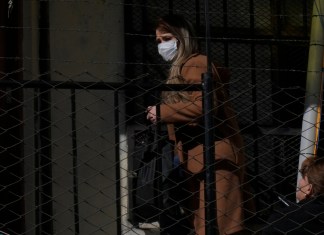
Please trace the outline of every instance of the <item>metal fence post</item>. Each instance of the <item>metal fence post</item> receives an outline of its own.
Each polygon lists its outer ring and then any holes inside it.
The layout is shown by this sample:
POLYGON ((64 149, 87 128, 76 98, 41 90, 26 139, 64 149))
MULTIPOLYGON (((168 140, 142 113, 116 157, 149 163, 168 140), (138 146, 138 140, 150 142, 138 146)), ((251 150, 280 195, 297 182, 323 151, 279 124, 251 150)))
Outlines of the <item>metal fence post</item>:
POLYGON ((215 150, 214 142, 213 113, 213 93, 212 78, 211 73, 205 73, 202 75, 203 85, 203 93, 204 101, 203 105, 204 109, 204 115, 205 137, 204 153, 205 175, 205 215, 206 235, 212 235, 216 234, 215 220, 216 218, 216 198, 215 187, 216 189, 215 180, 215 156, 214 158, 215 150))

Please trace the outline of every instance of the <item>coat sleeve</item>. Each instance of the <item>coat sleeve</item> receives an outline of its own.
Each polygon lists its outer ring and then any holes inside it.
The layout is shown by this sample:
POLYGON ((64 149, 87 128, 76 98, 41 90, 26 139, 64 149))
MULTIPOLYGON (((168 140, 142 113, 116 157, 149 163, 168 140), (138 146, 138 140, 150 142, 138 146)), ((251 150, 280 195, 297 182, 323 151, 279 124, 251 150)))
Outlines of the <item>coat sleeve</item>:
MULTIPOLYGON (((192 91, 189 97, 189 100, 185 102, 179 102, 171 104, 160 104, 160 121, 168 123, 176 123, 197 122, 200 117, 201 119, 202 113, 202 91, 192 91)), ((200 84, 201 82, 202 74, 206 72, 206 66, 203 62, 191 61, 189 60, 183 67, 181 73, 187 84, 200 84)))

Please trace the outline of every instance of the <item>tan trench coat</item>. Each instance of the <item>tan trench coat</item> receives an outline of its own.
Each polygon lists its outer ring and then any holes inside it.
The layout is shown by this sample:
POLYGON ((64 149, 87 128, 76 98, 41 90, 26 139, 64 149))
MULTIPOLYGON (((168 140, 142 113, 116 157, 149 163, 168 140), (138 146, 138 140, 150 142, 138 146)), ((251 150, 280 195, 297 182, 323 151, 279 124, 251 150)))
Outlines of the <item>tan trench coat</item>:
MULTIPOLYGON (((243 203, 241 186, 243 179, 243 170, 242 166, 244 162, 243 143, 231 105, 226 101, 226 97, 223 86, 228 80, 228 73, 220 70, 215 72, 216 68, 213 66, 213 76, 216 83, 215 111, 215 130, 216 190, 217 206, 216 210, 217 218, 217 225, 220 234, 230 234, 239 231, 243 229, 243 203), (222 81, 218 78, 221 77, 222 81)), ((192 221, 197 234, 205 234, 204 190, 204 184, 202 174, 204 165, 203 156, 204 131, 203 127, 202 92, 198 91, 192 91, 189 102, 180 102, 172 104, 160 104, 160 120, 168 125, 168 129, 169 137, 176 141, 176 153, 179 157, 182 164, 188 172, 189 181, 188 188, 192 194, 191 200, 188 201, 188 210, 194 211, 192 221)), ((197 84, 201 83, 202 74, 207 71, 207 59, 205 55, 195 54, 190 57, 182 67, 181 74, 188 84, 197 84)))

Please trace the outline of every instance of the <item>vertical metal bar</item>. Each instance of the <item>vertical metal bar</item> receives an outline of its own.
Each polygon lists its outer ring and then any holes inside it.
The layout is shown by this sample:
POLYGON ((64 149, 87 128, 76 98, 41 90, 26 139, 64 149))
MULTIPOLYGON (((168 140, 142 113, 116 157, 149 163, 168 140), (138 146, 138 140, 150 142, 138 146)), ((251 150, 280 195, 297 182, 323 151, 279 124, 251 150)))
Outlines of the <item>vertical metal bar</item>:
POLYGON ((303 37, 307 37, 308 35, 309 30, 308 27, 308 20, 307 22, 308 16, 308 4, 311 4, 307 1, 304 1, 303 4, 303 37))
POLYGON ((211 59, 210 42, 210 22, 209 11, 209 7, 208 0, 205 0, 205 9, 204 7, 205 13, 205 39, 206 47, 207 65, 207 73, 211 74, 211 59))
MULTIPOLYGON (((40 172, 39 168, 40 168, 39 162, 40 156, 39 151, 39 132, 37 122, 38 124, 38 105, 39 107, 38 100, 39 90, 37 87, 34 91, 34 129, 34 160, 35 174, 34 173, 35 192, 35 235, 40 235, 40 207, 39 209, 40 203, 40 172)), ((39 2, 34 1, 31 5, 31 13, 32 18, 31 20, 31 24, 33 28, 38 28, 39 2)), ((34 59, 39 57, 37 46, 38 38, 38 33, 36 30, 32 30, 32 49, 31 47, 32 53, 32 58, 34 59)), ((33 63, 32 68, 32 72, 36 75, 39 71, 37 65, 37 63, 33 63)))
POLYGON ((73 164, 73 190, 74 210, 74 221, 75 233, 76 235, 80 234, 79 221, 79 210, 78 191, 78 170, 77 166, 78 162, 77 141, 76 130, 76 102, 75 104, 76 98, 75 93, 75 89, 71 89, 71 112, 72 132, 72 144, 73 164))
MULTIPOLYGON (((53 199, 52 184, 52 164, 51 141, 51 103, 50 90, 46 88, 44 89, 40 89, 39 98, 39 124, 39 137, 40 169, 40 218, 41 234, 53 234, 53 204, 52 197, 53 199)), ((39 68, 40 80, 51 81, 50 72, 50 46, 49 23, 49 2, 45 1, 40 1, 39 14, 39 68)))
MULTIPOLYGON (((223 0, 223 29, 226 35, 227 35, 228 31, 228 9, 227 0, 223 0)), ((224 56, 225 66, 228 66, 229 62, 229 44, 225 39, 224 44, 224 56)))
MULTIPOLYGON (((10 87, 2 87, 0 90, 1 95, 0 100, 1 113, 0 118, 0 131, 1 129, 0 142, 1 149, 0 156, 0 164, 1 168, 0 175, 0 183, 1 187, 0 191, 1 205, 0 221, 1 221, 0 229, 4 229, 16 234, 22 234, 25 230, 25 218, 26 214, 25 210, 24 189, 24 142, 23 125, 24 121, 23 114, 23 89, 13 89, 10 87)), ((23 47, 22 49, 23 41, 23 1, 15 1, 13 5, 9 0, 0 2, 0 23, 1 27, 0 34, 0 62, 1 80, 6 80, 19 81, 23 80, 23 59, 23 47), (18 58, 13 60, 9 58, 18 58)))
POLYGON ((216 215, 216 198, 215 165, 215 147, 213 137, 214 139, 213 109, 213 90, 212 77, 210 73, 206 73, 202 75, 203 83, 203 89, 204 105, 203 103, 204 110, 205 132, 204 156, 205 174, 205 215, 206 235, 212 235, 216 234, 216 221, 215 223, 216 215))
MULTIPOLYGON (((256 73, 255 69, 251 69, 251 73, 252 93, 252 111, 253 109, 252 115, 252 119, 253 123, 257 123, 258 114, 257 103, 256 73)), ((255 175, 255 180, 254 180, 257 185, 256 186, 258 189, 259 185, 259 181, 260 175, 258 171, 259 171, 259 157, 258 159, 259 152, 258 154, 259 148, 259 143, 260 142, 256 141, 253 145, 254 169, 253 175, 255 175)), ((249 2, 250 24, 250 34, 254 36, 255 32, 255 23, 254 4, 254 0, 250 0, 249 2)), ((251 46, 251 51, 250 55, 251 59, 251 64, 250 68, 256 68, 256 60, 255 45, 252 41, 251 46)), ((258 137, 260 133, 254 130, 252 134, 254 139, 258 139, 258 137)))
POLYGON ((228 31, 228 7, 227 0, 223 0, 223 23, 224 31, 227 35, 228 31))
POLYGON ((40 134, 39 137, 40 169, 40 208, 41 215, 40 219, 41 227, 41 234, 52 234, 53 230, 53 223, 52 218, 53 212, 52 197, 53 199, 52 186, 52 160, 51 147, 50 112, 48 106, 49 98, 48 91, 40 94, 39 121, 39 130, 40 134))
MULTIPOLYGON (((157 141, 157 154, 158 158, 156 160, 156 170, 155 174, 154 183, 156 186, 154 191, 154 195, 157 200, 156 201, 158 208, 162 210, 163 209, 163 193, 160 193, 163 191, 162 184, 162 174, 163 176, 162 169, 162 145, 161 140, 163 137, 161 136, 162 132, 161 123, 157 121, 156 128, 156 137, 157 137, 155 141, 157 141)), ((156 112, 157 117, 160 117, 160 109, 158 108, 157 107, 156 112)), ((157 91, 155 93, 155 97, 159 97, 159 95, 157 91)))
POLYGON ((202 74, 203 95, 204 99, 203 106, 204 110, 205 132, 204 158, 205 170, 205 215, 206 235, 212 235, 216 234, 216 221, 215 223, 216 215, 216 196, 215 167, 215 155, 214 136, 213 109, 213 84, 211 70, 211 63, 210 40, 210 25, 208 0, 205 0, 205 34, 206 44, 207 66, 207 73, 202 74))
POLYGON ((204 159, 205 167, 205 214, 206 222, 205 220, 206 228, 206 235, 212 235, 216 234, 215 220, 216 218, 216 197, 215 190, 216 192, 215 175, 215 152, 214 139, 213 109, 213 101, 212 76, 208 72, 203 75, 203 82, 204 104, 204 110, 205 132, 204 159))
POLYGON ((34 140, 35 158, 34 162, 35 170, 35 228, 35 233, 36 235, 40 235, 40 185, 40 161, 39 146, 39 142, 38 117, 39 119, 38 110, 38 105, 39 99, 38 97, 39 93, 39 89, 35 89, 34 94, 34 127, 34 140))
POLYGON ((121 181, 120 172, 120 142, 118 141, 120 138, 120 133, 119 124, 120 126, 119 117, 119 90, 115 90, 114 93, 114 107, 115 107, 114 111, 115 135, 115 143, 116 141, 115 153, 116 169, 115 167, 116 173, 116 202, 117 226, 117 234, 122 234, 122 231, 121 226, 122 228, 121 219, 121 194, 120 189, 121 191, 120 179, 121 181))

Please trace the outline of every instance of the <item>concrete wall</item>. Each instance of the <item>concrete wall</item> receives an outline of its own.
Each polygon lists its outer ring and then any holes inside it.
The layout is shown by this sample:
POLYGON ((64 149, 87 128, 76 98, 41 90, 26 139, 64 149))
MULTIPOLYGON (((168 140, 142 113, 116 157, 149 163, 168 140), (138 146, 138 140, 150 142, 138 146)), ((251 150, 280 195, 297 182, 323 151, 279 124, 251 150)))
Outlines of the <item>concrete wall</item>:
MULTIPOLYGON (((49 1, 50 68, 49 73, 53 81, 112 82, 122 82, 124 61, 123 22, 123 5, 102 0, 92 1, 49 1)), ((80 234, 117 234, 116 195, 116 175, 115 146, 118 140, 115 141, 113 91, 90 90, 86 88, 75 90, 76 116, 77 156, 79 219, 80 234)), ((64 89, 51 89, 51 113, 52 123, 51 136, 52 140, 53 184, 53 198, 54 230, 55 234, 75 234, 74 206, 73 179, 73 158, 71 108, 71 91, 64 89)), ((34 234, 37 224, 35 202, 35 165, 34 94, 34 89, 26 89, 24 93, 25 147, 25 162, 26 234, 34 234)), ((38 29, 39 5, 38 1, 24 1, 24 80, 39 79, 38 53, 39 33, 38 29)))

